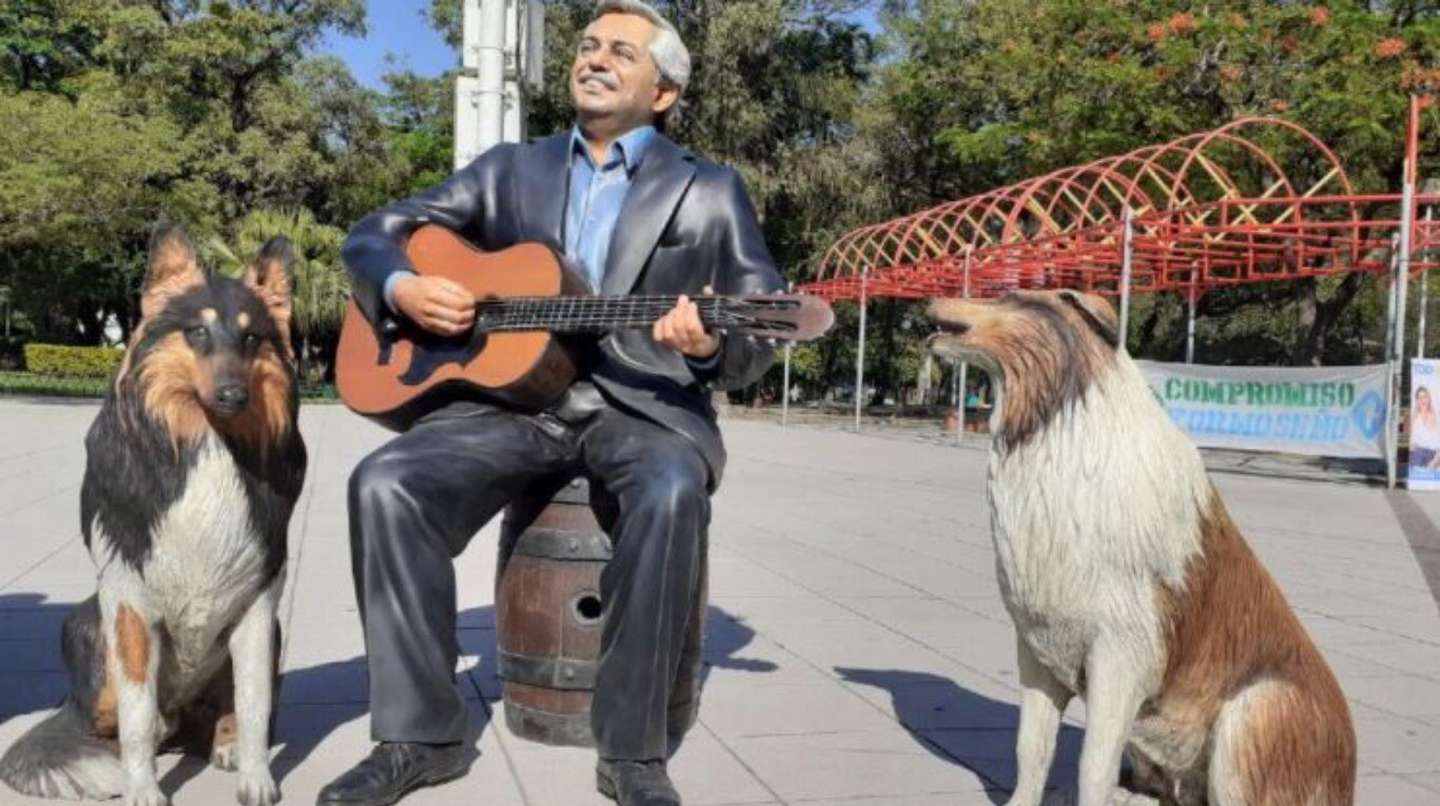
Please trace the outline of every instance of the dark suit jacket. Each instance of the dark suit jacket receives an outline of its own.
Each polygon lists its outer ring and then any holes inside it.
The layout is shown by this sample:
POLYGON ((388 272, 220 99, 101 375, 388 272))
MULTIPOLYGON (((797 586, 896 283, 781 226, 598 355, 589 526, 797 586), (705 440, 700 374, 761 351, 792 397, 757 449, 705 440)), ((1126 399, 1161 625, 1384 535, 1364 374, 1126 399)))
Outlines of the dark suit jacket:
MULTIPOLYGON (((698 158, 657 134, 635 174, 611 240, 602 291, 607 294, 698 294, 709 284, 719 294, 776 293, 784 288, 742 184, 735 171, 698 158)), ((567 132, 527 144, 499 144, 438 186, 366 216, 352 229, 343 247, 343 258, 352 276, 356 301, 372 323, 380 324, 393 315, 383 301, 383 282, 395 270, 410 267, 403 248, 409 234, 426 222, 445 225, 486 250, 498 250, 525 241, 544 242, 562 254, 571 135, 567 132)), ((723 471, 725 454, 707 389, 736 389, 754 382, 772 363, 775 350, 741 334, 725 333, 718 362, 708 370, 699 370, 678 353, 655 343, 648 329, 615 331, 603 338, 590 378, 611 403, 640 414, 695 441, 711 470, 713 488, 723 471)))

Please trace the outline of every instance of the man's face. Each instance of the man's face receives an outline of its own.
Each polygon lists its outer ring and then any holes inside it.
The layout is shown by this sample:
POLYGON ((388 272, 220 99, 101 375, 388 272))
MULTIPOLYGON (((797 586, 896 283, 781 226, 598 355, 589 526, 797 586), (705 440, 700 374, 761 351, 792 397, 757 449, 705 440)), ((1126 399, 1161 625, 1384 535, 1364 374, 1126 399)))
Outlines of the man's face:
POLYGON ((646 18, 633 14, 609 13, 595 20, 584 31, 571 72, 571 91, 573 103, 581 120, 612 119, 620 130, 647 123, 674 103, 677 93, 673 88, 660 86, 660 74, 648 48, 657 31, 646 18))

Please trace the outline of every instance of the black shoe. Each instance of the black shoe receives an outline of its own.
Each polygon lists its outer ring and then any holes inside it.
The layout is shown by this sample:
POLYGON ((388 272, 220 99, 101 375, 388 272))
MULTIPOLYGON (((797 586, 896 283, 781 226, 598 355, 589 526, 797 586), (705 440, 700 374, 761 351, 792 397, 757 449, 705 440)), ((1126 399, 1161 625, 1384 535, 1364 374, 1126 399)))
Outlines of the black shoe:
POLYGON ((622 806, 681 806, 681 797, 669 779, 664 761, 641 762, 601 759, 597 767, 597 789, 603 795, 618 802, 622 806))
POLYGON ((462 776, 469 766, 462 742, 440 745, 402 742, 382 742, 375 747, 367 758, 322 789, 317 798, 317 806, 389 806, 417 788, 439 784, 462 776))

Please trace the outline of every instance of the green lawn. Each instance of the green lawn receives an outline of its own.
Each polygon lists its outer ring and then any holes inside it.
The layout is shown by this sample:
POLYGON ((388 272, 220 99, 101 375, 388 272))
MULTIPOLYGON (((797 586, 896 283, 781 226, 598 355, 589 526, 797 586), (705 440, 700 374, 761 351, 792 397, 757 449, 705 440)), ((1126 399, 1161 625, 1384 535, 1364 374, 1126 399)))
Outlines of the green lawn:
MULTIPOLYGON (((109 379, 58 377, 24 372, 0 371, 0 395, 87 398, 103 398, 109 385, 109 379)), ((339 403, 334 386, 330 384, 303 384, 301 388, 302 398, 306 403, 339 403)))

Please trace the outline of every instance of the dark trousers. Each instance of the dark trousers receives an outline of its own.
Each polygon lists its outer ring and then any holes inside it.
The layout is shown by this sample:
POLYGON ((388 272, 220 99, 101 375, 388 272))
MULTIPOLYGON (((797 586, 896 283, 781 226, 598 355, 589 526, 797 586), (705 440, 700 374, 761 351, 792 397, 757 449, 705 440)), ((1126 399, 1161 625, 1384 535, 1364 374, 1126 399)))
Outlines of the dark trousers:
POLYGON ((602 758, 639 760, 664 758, 673 739, 667 732, 667 704, 683 663, 688 626, 699 589, 705 533, 709 523, 708 470, 699 451, 688 439, 650 421, 606 406, 575 424, 548 414, 531 416, 490 409, 446 411, 432 415, 361 461, 349 481, 349 505, 352 564, 369 662, 372 736, 377 741, 452 742, 464 738, 467 709, 453 682, 458 652, 456 637, 456 583, 452 561, 482 526, 533 482, 564 473, 583 473, 615 503, 614 519, 608 525, 615 551, 601 578, 601 595, 606 611, 591 718, 598 750, 602 758))

